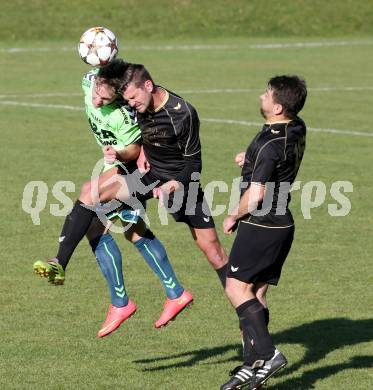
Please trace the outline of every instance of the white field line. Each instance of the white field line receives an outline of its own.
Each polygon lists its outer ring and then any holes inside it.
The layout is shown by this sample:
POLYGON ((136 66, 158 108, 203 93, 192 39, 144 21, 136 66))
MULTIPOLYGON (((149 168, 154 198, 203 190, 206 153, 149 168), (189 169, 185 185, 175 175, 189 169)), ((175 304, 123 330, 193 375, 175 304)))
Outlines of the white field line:
POLYGON ((25 102, 5 101, 0 101, 0 105, 11 106, 17 106, 33 108, 40 108, 45 109, 43 108, 52 109, 60 109, 69 110, 80 111, 84 111, 84 108, 82 107, 66 105, 53 104, 49 104, 33 103, 25 102))
POLYGON ((51 92, 49 93, 41 93, 23 94, 25 93, 17 94, 0 94, 0 99, 8 99, 8 98, 12 99, 21 97, 34 98, 54 97, 58 97, 79 96, 83 96, 83 92, 75 93, 55 92, 51 92))
MULTIPOLYGON (((188 90, 180 91, 181 94, 209 94, 230 93, 258 93, 263 92, 263 88, 261 89, 250 89, 252 88, 243 89, 237 88, 239 89, 210 89, 192 90, 188 90)), ((350 92, 359 91, 373 91, 373 86, 364 86, 360 87, 350 86, 352 87, 345 86, 340 87, 313 87, 308 88, 308 92, 336 92, 340 91, 347 92, 352 91, 350 92)))
MULTIPOLYGON (((232 94, 239 93, 259 93, 263 91, 263 89, 254 89, 250 88, 242 89, 240 88, 236 89, 231 88, 227 89, 211 89, 189 90, 182 90, 178 92, 181 94, 213 94, 228 93, 232 94)), ((52 92, 50 93, 43 93, 21 94, 0 94, 0 99, 15 99, 21 97, 33 98, 56 97, 83 96, 83 93, 75 93, 52 92)), ((335 92, 342 91, 340 92, 369 91, 373 91, 373 86, 344 86, 340 87, 320 87, 308 88, 308 92, 335 92)))
MULTIPOLYGON (((343 41, 324 41, 302 42, 273 43, 253 44, 207 44, 185 45, 142 45, 125 47, 124 51, 173 51, 182 50, 186 51, 199 50, 221 50, 244 49, 275 49, 298 48, 332 47, 345 46, 366 46, 373 45, 373 40, 345 40, 343 41)), ((28 52, 71 51, 76 50, 76 47, 66 47, 52 48, 48 47, 30 48, 14 47, 12 48, 0 48, 0 53, 12 53, 14 54, 28 52)))
MULTIPOLYGON (((0 101, 0 105, 9 106, 19 106, 32 108, 53 109, 60 109, 78 111, 84 111, 84 108, 77 106, 50 104, 32 103, 26 102, 4 101, 0 101)), ((368 137, 373 137, 373 133, 367 132, 361 132, 350 130, 343 130, 328 128, 316 128, 308 127, 308 131, 315 132, 329 133, 341 135, 361 136, 368 137)), ((201 121, 213 123, 229 124, 236 125, 252 127, 261 127, 263 123, 239 120, 235 120, 212 118, 201 118, 201 121)))
MULTIPOLYGON (((307 127, 307 131, 316 132, 331 133, 341 135, 364 136, 369 137, 373 137, 373 133, 369 132, 361 132, 350 130, 343 130, 328 128, 317 128, 307 127)), ((263 123, 256 122, 252 122, 240 120, 217 119, 213 118, 201 118, 201 121, 209 122, 214 123, 229 124, 245 126, 256 127, 262 127, 263 123)))

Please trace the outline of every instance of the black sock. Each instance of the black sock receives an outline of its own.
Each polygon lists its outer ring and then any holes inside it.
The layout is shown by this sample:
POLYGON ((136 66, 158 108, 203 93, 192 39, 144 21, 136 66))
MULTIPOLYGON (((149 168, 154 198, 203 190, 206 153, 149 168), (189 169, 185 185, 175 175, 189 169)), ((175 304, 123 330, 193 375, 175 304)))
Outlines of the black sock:
MULTIPOLYGON (((245 339, 243 336, 243 331, 240 319, 239 321, 239 328, 242 333, 243 350, 243 354, 246 356, 248 356, 255 352, 252 346, 252 341, 250 335, 250 342, 246 341, 249 339, 247 337, 245 343, 245 339)), ((269 309, 265 307, 264 306, 265 321, 268 328, 269 320, 269 309)))
POLYGON ((84 207, 82 202, 77 200, 70 214, 65 218, 65 222, 61 233, 58 253, 56 257, 61 265, 65 269, 76 247, 87 232, 95 212, 84 207))
MULTIPOLYGON (((265 318, 265 322, 268 328, 269 320, 269 309, 267 307, 263 307, 265 318)), ((242 328, 240 322, 239 320, 239 322, 239 328, 242 332, 242 328)))
POLYGON ((218 269, 215 269, 216 272, 220 280, 223 287, 224 289, 226 284, 226 279, 228 263, 222 267, 218 269))
POLYGON ((240 319, 240 324, 242 328, 244 341, 244 360, 246 365, 252 365, 257 360, 268 360, 273 356, 275 349, 267 328, 265 320, 264 308, 261 304, 258 299, 254 298, 245 302, 236 308, 236 312, 240 319))

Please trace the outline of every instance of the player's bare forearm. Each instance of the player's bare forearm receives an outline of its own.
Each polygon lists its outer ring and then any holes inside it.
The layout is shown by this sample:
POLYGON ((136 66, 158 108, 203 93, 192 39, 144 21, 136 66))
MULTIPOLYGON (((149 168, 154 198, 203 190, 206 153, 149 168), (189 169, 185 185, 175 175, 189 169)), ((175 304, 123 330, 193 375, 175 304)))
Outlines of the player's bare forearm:
POLYGON ((246 191, 241 198, 239 203, 236 207, 225 219, 223 223, 223 230, 225 234, 232 234, 238 226, 238 221, 245 216, 249 214, 256 209, 259 202, 264 199, 265 191, 265 186, 255 183, 251 183, 250 187, 246 191))
POLYGON ((257 183, 251 183, 250 187, 247 189, 241 198, 237 208, 235 211, 236 213, 234 216, 235 219, 238 220, 249 214, 257 208, 259 202, 260 202, 264 199, 265 191, 265 186, 257 183))
POLYGON ((119 150, 116 151, 117 155, 117 160, 126 163, 137 159, 140 153, 141 145, 139 144, 130 144, 123 149, 119 150))

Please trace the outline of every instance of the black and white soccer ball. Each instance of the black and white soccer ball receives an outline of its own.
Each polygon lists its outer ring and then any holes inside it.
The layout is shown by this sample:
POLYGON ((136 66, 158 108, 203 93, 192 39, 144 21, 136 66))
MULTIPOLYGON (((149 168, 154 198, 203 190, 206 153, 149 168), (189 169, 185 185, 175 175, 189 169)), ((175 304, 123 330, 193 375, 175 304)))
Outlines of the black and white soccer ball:
POLYGON ((84 32, 81 37, 78 48, 79 55, 84 62, 92 66, 102 66, 107 64, 115 58, 118 52, 118 42, 114 33, 110 30, 101 26, 99 27, 93 27, 84 32))

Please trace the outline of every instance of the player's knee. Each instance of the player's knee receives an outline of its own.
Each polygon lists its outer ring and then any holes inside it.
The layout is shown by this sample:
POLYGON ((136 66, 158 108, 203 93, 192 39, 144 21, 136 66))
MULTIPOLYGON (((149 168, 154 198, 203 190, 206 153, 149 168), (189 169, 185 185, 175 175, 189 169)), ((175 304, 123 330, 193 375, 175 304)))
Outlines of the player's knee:
POLYGON ((102 229, 97 229, 91 228, 87 231, 86 236, 86 237, 90 243, 93 241, 97 240, 99 241, 101 236, 103 236, 104 232, 104 230, 102 229))
POLYGON ((267 307, 267 302, 265 294, 264 294, 260 292, 256 292, 255 296, 264 307, 267 307))
POLYGON ((91 182, 88 181, 83 184, 80 191, 80 195, 79 198, 82 202, 87 204, 90 203, 91 197, 91 182))
POLYGON ((235 291, 234 286, 231 285, 231 283, 229 283, 229 278, 226 279, 226 284, 224 289, 225 291, 225 293, 229 300, 231 300, 233 299, 235 295, 235 291))
POLYGON ((146 225, 142 222, 138 222, 137 224, 130 224, 130 227, 126 224, 124 224, 125 229, 124 234, 125 237, 127 241, 134 243, 140 239, 147 236, 149 231, 149 233, 153 236, 154 239, 154 235, 152 235, 151 231, 147 229, 146 225))
POLYGON ((134 243, 141 238, 135 231, 131 230, 127 230, 124 234, 125 238, 128 242, 134 243))

